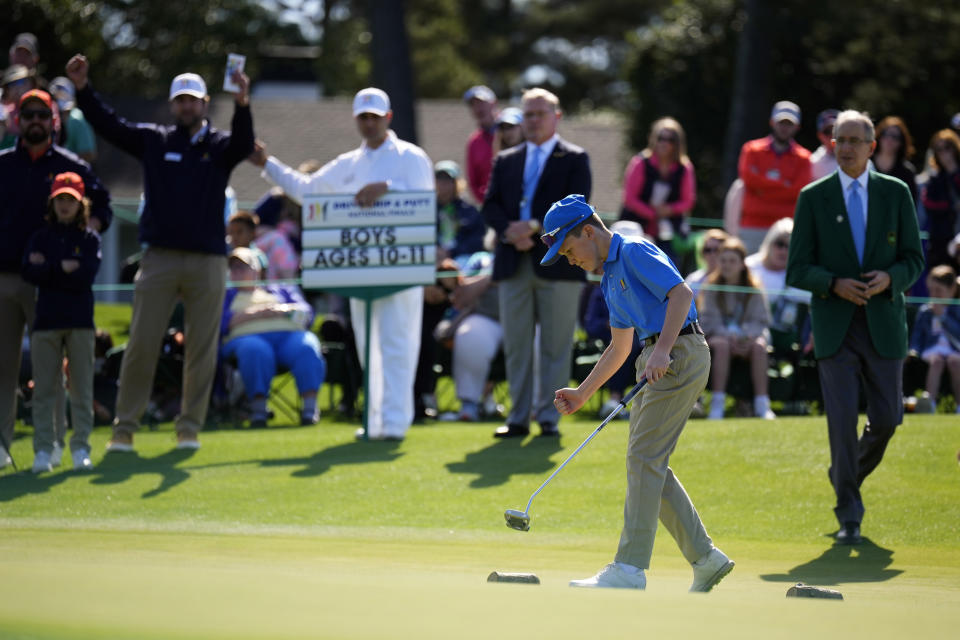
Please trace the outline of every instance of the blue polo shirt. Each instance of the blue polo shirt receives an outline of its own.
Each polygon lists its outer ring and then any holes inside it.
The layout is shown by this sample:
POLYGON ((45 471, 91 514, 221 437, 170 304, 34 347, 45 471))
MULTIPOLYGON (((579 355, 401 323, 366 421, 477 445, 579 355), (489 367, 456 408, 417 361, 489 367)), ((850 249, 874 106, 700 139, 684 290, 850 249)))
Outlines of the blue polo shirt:
MULTIPOLYGON (((610 312, 610 326, 616 328, 635 328, 639 337, 643 339, 660 332, 663 327, 667 305, 667 293, 675 286, 684 282, 679 272, 667 255, 654 244, 644 239, 626 240, 618 234, 613 234, 601 284, 603 295, 610 312)), ((696 306, 692 301, 684 326, 697 320, 696 306)))

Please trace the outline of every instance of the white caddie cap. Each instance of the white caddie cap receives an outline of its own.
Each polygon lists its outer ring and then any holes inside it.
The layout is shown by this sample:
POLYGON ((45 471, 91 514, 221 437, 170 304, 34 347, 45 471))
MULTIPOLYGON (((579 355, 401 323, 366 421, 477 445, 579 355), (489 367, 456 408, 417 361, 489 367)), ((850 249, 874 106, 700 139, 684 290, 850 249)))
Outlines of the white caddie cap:
POLYGON ((207 96, 207 87, 202 77, 194 73, 184 73, 175 77, 171 83, 169 99, 171 101, 179 95, 188 95, 202 99, 207 96))
POLYGON ((378 116, 385 116, 390 110, 390 102, 389 98, 385 92, 377 88, 369 87, 358 92, 355 97, 353 103, 353 116, 355 117, 364 113, 371 113, 378 116))

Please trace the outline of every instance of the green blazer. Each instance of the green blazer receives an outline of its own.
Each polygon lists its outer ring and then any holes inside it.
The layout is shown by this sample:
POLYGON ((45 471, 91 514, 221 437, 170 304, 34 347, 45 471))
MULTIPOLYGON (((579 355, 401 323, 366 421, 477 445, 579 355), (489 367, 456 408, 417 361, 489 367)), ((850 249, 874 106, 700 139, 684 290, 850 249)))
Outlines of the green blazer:
POLYGON ((865 308, 871 340, 882 358, 905 359, 908 339, 906 322, 904 293, 921 274, 924 262, 915 209, 909 188, 899 179, 871 171, 868 177, 868 211, 863 266, 858 261, 839 176, 836 172, 806 186, 800 193, 796 206, 786 277, 787 284, 812 292, 811 309, 815 354, 818 359, 835 355, 843 341, 857 305, 840 298, 829 291, 833 278, 860 278, 863 273, 875 270, 887 271, 891 279, 890 287, 870 299, 865 308))

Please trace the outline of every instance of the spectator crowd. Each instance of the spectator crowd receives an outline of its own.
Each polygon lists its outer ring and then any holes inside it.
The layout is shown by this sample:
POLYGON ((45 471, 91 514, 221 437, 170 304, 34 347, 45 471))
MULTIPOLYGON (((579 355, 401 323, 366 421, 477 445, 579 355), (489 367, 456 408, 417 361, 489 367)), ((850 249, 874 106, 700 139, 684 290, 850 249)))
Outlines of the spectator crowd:
MULTIPOLYGON (((111 452, 133 452, 135 433, 153 409, 167 335, 175 335, 181 353, 174 383, 177 448, 196 449, 214 397, 227 397, 251 428, 267 427, 272 378, 290 371, 296 384, 301 424, 319 421, 319 391, 332 374, 324 355, 324 332, 314 331, 316 310, 325 310, 324 327, 336 326, 354 370, 369 350, 368 420, 358 439, 403 440, 413 422, 428 419, 465 422, 502 419, 495 438, 526 437, 534 421, 542 438, 561 434, 554 392, 569 385, 574 358, 589 342, 610 343, 610 312, 596 283, 603 265, 589 273, 564 259, 545 265, 544 220, 552 205, 575 193, 590 201, 592 178, 589 153, 563 135, 563 110, 556 96, 542 88, 527 89, 516 104, 501 108, 493 89, 474 85, 463 94, 466 112, 476 123, 460 158, 436 159, 392 133, 390 96, 374 87, 356 93, 351 114, 360 144, 335 158, 291 167, 267 151, 270 141, 256 140, 247 77, 237 72, 234 114, 227 132, 208 122, 209 95, 204 79, 187 71, 171 80, 169 102, 173 124, 133 123, 114 111, 93 89, 97 73, 82 55, 72 57, 61 76, 49 81, 39 75, 39 43, 30 33, 15 37, 1 82, 0 132, 0 359, 18 366, 0 368, 0 468, 8 463, 23 369, 31 365, 35 473, 60 465, 69 413, 73 468, 91 468, 89 434, 101 412, 112 418, 111 452), (392 190, 436 192, 436 283, 392 293, 370 304, 300 289, 300 204, 306 195, 349 192, 365 208, 392 190), (95 392, 95 374, 109 358, 95 348, 92 283, 100 262, 100 236, 112 223, 109 193, 92 168, 98 138, 135 158, 142 165, 144 190, 138 237, 145 249, 137 269, 129 342, 119 352, 115 389, 106 402, 95 392), (232 212, 226 197, 232 170, 245 160, 262 169, 266 193, 254 207, 232 212), (454 383, 456 403, 437 407, 437 372, 443 365, 454 383), (506 380, 508 404, 494 392, 498 380, 506 380)), ((799 105, 781 99, 770 110, 769 135, 744 143, 721 213, 722 227, 696 231, 697 181, 682 122, 664 116, 651 124, 645 148, 628 160, 623 178, 622 206, 610 230, 625 239, 654 246, 680 270, 695 297, 697 316, 710 352, 708 394, 692 410, 717 421, 734 412, 772 421, 780 410, 798 409, 796 398, 773 397, 779 360, 795 365, 831 357, 821 323, 847 312, 838 307, 823 311, 823 300, 848 301, 861 310, 874 294, 929 296, 929 302, 909 312, 909 352, 888 357, 922 369, 921 409, 933 410, 945 395, 960 397, 960 136, 948 125, 933 135, 922 158, 904 120, 888 114, 855 135, 841 134, 854 112, 822 107, 813 121, 820 146, 811 153, 794 139, 806 121, 799 105), (831 210, 839 224, 847 211, 862 273, 817 280, 816 268, 828 263, 810 219, 800 219, 798 200, 818 212, 813 198, 862 156, 868 176, 889 176, 895 187, 904 186, 912 224, 926 235, 914 277, 866 273, 876 242, 894 247, 904 237, 871 238, 887 196, 872 184, 831 210)), ((605 416, 636 381, 635 362, 649 336, 635 335, 631 357, 609 381, 598 413, 605 416)), ((357 398, 343 382, 346 413, 357 398)))

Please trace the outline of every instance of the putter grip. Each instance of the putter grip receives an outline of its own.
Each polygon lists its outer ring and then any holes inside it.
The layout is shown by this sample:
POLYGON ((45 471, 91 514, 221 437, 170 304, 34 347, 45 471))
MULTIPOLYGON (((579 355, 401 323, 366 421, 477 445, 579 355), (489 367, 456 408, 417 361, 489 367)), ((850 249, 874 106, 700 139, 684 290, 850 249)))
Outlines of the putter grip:
POLYGON ((624 396, 621 402, 624 406, 628 405, 639 392, 647 382, 646 378, 643 378, 624 396))

